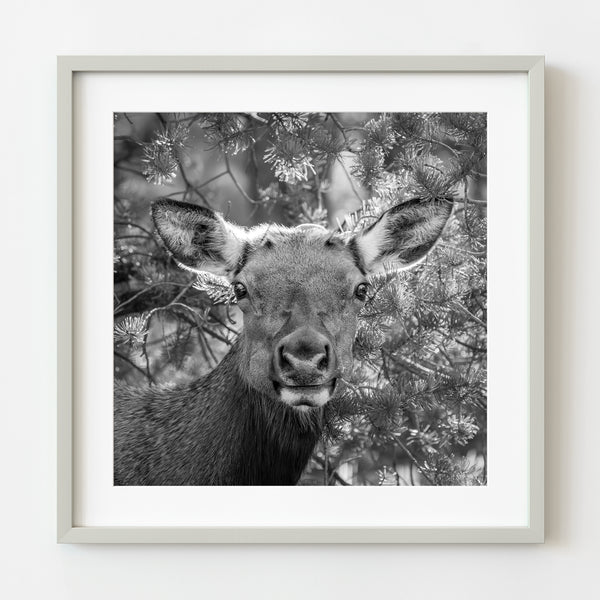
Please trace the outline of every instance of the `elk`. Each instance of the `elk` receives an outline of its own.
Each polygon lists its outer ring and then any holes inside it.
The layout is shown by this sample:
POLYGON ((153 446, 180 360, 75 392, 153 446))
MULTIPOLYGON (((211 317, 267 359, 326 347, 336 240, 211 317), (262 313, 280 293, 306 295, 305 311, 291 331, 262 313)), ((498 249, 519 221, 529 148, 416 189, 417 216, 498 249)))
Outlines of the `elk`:
POLYGON ((358 315, 368 295, 369 276, 380 270, 385 262, 393 262, 400 268, 408 268, 423 259, 438 240, 452 212, 452 200, 443 198, 424 201, 415 198, 386 210, 371 226, 353 234, 333 233, 319 226, 280 227, 269 224, 247 229, 226 221, 221 215, 206 208, 165 199, 152 204, 152 219, 162 242, 178 263, 187 269, 215 273, 227 277, 243 314, 244 328, 226 356, 212 372, 190 384, 174 388, 151 386, 143 390, 124 387, 115 390, 114 485, 296 485, 321 434, 323 407, 341 391, 340 381, 350 368, 358 315))

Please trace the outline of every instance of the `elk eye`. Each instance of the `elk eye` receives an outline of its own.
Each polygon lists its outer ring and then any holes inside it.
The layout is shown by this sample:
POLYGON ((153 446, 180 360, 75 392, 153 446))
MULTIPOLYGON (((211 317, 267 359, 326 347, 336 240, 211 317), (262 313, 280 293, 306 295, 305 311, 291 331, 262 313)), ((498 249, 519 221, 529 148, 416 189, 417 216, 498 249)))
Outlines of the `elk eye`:
POLYGON ((240 300, 247 296, 248 292, 246 287, 241 283, 237 282, 233 284, 233 291, 235 296, 237 300, 240 300))
POLYGON ((355 290, 355 294, 356 298, 363 302, 366 300, 369 287, 368 283, 363 282, 358 285, 355 290))

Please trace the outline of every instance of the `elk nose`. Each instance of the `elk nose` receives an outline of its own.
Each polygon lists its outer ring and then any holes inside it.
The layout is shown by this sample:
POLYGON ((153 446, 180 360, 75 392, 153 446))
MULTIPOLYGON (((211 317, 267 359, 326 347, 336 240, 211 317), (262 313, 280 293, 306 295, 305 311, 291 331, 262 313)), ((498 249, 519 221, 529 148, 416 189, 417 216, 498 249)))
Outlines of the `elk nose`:
POLYGON ((276 350, 274 359, 275 373, 283 384, 300 386, 313 385, 319 385, 328 381, 333 367, 333 358, 330 344, 325 336, 313 330, 307 328, 303 328, 283 338, 279 343, 276 350))

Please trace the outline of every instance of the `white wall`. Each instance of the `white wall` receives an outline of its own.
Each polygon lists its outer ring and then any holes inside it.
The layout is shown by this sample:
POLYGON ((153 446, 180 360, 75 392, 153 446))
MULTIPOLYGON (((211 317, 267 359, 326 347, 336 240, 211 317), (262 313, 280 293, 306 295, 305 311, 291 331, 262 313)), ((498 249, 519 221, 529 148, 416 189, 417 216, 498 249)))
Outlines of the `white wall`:
POLYGON ((599 352, 598 299, 597 234, 591 229, 598 221, 598 143, 600 139, 599 19, 592 2, 577 0, 567 2, 505 0, 488 3, 460 0, 340 2, 307 0, 289 5, 280 0, 215 2, 29 1, 4 3, 0 38, 2 66, 0 176, 4 270, 2 292, 3 321, 0 454, 2 458, 0 594, 6 598, 172 598, 187 597, 324 598, 376 596, 504 599, 508 597, 559 598, 570 592, 595 596, 600 537, 598 429, 600 402, 596 384, 599 352), (251 547, 173 547, 59 546, 55 544, 55 396, 54 354, 55 340, 55 54, 322 53, 326 54, 543 53, 547 56, 547 527, 545 546, 251 547))

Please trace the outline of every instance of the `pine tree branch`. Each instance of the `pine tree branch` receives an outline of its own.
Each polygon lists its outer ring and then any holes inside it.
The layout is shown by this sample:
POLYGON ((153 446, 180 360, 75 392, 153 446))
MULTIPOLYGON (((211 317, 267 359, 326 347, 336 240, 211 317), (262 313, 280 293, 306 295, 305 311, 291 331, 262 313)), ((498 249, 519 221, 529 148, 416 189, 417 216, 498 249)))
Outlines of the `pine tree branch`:
POLYGON ((245 200, 252 204, 263 204, 263 202, 259 200, 255 200, 251 198, 241 186, 234 175, 231 168, 228 156, 224 151, 223 154, 226 165, 226 170, 234 184, 238 190, 245 200))
POLYGON ((354 180, 351 175, 348 171, 341 157, 336 157, 336 161, 337 160, 341 166, 349 182, 352 190, 355 195, 362 204, 364 199, 355 186, 354 180))
POLYGON ((433 486, 435 484, 427 474, 416 458, 408 448, 399 438, 397 435, 393 435, 395 439, 398 444, 417 468, 421 474, 425 479, 427 481, 433 486))
POLYGON ((124 355, 114 350, 114 355, 123 361, 127 363, 136 370, 144 376, 150 383, 154 384, 155 382, 151 375, 145 371, 124 355))
MULTIPOLYGON (((213 176, 201 183, 192 187, 191 189, 196 192, 199 189, 206 186, 216 180, 228 174, 227 170, 222 172, 217 174, 218 175, 213 176)), ((179 191, 166 195, 162 197, 167 198, 174 196, 187 193, 187 189, 179 191)))
POLYGON ((167 285, 175 286, 180 287, 186 287, 189 285, 184 283, 174 282, 157 282, 146 287, 141 290, 120 304, 114 309, 116 315, 121 311, 123 307, 131 303, 140 296, 149 291, 153 289, 167 285))
MULTIPOLYGON (((346 481, 334 470, 332 470, 332 475, 338 483, 339 483, 343 486, 350 486, 353 484, 351 484, 346 481)), ((321 467, 325 469, 325 465, 323 459, 316 455, 311 456, 321 467)))
POLYGON ((188 178, 185 172, 182 162, 178 159, 177 161, 179 166, 180 173, 186 185, 186 189, 184 193, 183 200, 185 201, 187 195, 190 191, 196 194, 202 201, 205 205, 210 208, 210 204, 208 202, 206 197, 197 189, 202 186, 194 186, 188 178))
POLYGON ((461 310, 473 320, 483 327, 487 332, 487 323, 486 323, 478 317, 468 310, 468 309, 458 302, 452 302, 453 306, 457 307, 461 310))

